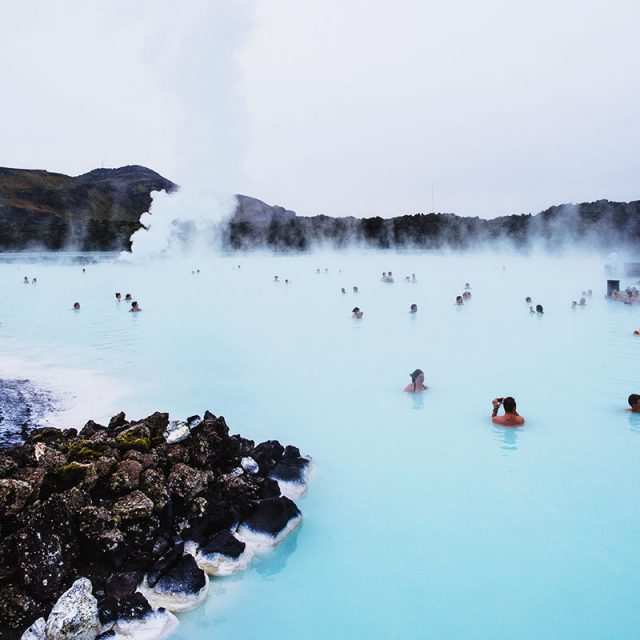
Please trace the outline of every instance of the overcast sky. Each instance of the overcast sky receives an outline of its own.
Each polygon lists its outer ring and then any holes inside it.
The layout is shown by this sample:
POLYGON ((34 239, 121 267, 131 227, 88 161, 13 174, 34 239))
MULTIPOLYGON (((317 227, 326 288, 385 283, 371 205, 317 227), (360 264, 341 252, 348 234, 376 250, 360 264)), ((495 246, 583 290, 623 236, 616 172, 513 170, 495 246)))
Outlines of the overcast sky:
POLYGON ((607 200, 640 200, 640 85, 637 44, 640 4, 635 0, 590 1, 502 0, 340 0, 152 1, 96 0, 20 1, 0 0, 0 115, 0 166, 43 169, 76 175, 100 166, 145 165, 193 190, 248 194, 306 215, 392 215, 436 211, 488 217, 541 210, 555 203, 607 200))

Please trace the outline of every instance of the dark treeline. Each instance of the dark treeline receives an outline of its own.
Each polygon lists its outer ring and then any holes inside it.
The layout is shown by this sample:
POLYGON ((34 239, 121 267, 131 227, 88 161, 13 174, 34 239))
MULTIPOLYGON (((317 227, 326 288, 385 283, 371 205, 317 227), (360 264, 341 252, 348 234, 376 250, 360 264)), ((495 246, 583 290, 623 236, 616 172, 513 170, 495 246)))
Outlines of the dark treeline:
POLYGON ((554 250, 573 246, 603 249, 622 246, 638 246, 640 242, 640 201, 619 203, 602 200, 598 202, 555 206, 535 215, 529 214, 505 216, 490 220, 438 213, 407 215, 386 219, 378 217, 359 219, 352 217, 335 218, 327 216, 299 217, 281 209, 270 218, 264 215, 254 221, 244 215, 232 217, 223 232, 223 244, 228 249, 266 248, 276 250, 294 250, 303 251, 319 245, 335 248, 358 246, 370 248, 445 249, 469 249, 504 242, 517 248, 530 248, 538 246, 554 250))
MULTIPOLYGON (((212 246, 230 250, 262 249, 303 251, 318 246, 341 248, 356 246, 366 248, 471 249, 500 243, 522 249, 538 246, 552 250, 576 247, 608 250, 621 247, 637 248, 640 243, 640 201, 621 203, 602 200, 590 203, 558 205, 537 214, 510 215, 489 220, 446 213, 404 215, 385 219, 378 217, 365 218, 317 216, 305 217, 278 206, 271 206, 255 198, 238 195, 236 208, 231 217, 204 230, 185 218, 174 221, 174 238, 186 247, 197 237, 205 235, 212 246)), ((42 171, 0 168, 0 252, 29 249, 103 251, 131 250, 131 234, 143 227, 139 218, 151 205, 151 191, 163 190, 171 194, 178 186, 146 167, 129 166, 116 169, 98 169, 76 177, 42 171)))

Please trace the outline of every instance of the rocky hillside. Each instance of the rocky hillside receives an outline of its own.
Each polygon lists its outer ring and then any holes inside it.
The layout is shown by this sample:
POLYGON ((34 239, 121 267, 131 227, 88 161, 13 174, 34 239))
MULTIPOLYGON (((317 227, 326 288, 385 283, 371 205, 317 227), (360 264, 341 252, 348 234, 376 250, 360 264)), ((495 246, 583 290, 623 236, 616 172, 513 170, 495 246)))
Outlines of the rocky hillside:
POLYGON ((76 177, 39 170, 0 168, 0 250, 46 249, 55 250, 70 248, 81 250, 130 250, 129 237, 141 227, 140 217, 151 205, 151 190, 163 190, 171 194, 178 186, 149 169, 141 166, 127 166, 116 169, 98 169, 76 177))
POLYGON ((506 245, 527 249, 536 246, 551 250, 578 247, 608 250, 621 247, 636 249, 640 246, 640 201, 625 203, 602 200, 592 203, 570 204, 555 206, 537 214, 510 215, 488 220, 475 217, 463 217, 448 213, 435 213, 406 215, 385 219, 378 217, 365 218, 317 216, 303 217, 279 207, 274 207, 245 196, 238 196, 240 205, 223 230, 222 239, 225 249, 238 249, 267 248, 275 250, 305 250, 315 246, 338 248, 357 246, 369 248, 448 249, 468 249, 506 245))
MULTIPOLYGON (((187 219, 174 221, 175 238, 187 247, 194 237, 206 235, 214 245, 227 250, 269 249, 274 250, 305 250, 317 245, 338 248, 357 246, 371 248, 444 249, 471 249, 504 244, 525 250, 537 246, 547 249, 592 248, 607 250, 625 247, 636 250, 640 244, 640 201, 625 203, 600 200, 595 202, 554 206, 540 213, 505 216, 489 220, 446 213, 421 213, 387 218, 332 217, 323 215, 305 217, 279 206, 272 206, 249 196, 237 195, 237 207, 229 220, 205 230, 187 219)), ((141 227, 140 216, 150 207, 152 190, 176 191, 177 185, 149 169, 137 165, 115 169, 98 169, 74 178, 44 171, 0 168, 0 252, 27 249, 131 250, 130 236, 141 227)))

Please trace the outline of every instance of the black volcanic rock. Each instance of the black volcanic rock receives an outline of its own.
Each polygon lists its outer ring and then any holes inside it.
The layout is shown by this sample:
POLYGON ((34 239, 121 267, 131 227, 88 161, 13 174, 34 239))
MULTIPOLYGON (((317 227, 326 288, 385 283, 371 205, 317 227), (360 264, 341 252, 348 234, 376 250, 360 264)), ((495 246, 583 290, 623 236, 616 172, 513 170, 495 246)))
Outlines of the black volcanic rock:
POLYGON ((148 168, 133 165, 114 169, 97 169, 76 177, 39 170, 0 168, 0 250, 16 250, 30 248, 56 250, 69 247, 81 250, 130 250, 129 236, 142 227, 140 216, 150 208, 152 190, 163 190, 171 194, 178 186, 148 168))
POLYGON ((168 424, 168 413, 156 413, 140 421, 128 421, 123 413, 114 417, 106 428, 90 421, 82 430, 37 429, 26 435, 24 442, 0 451, 0 639, 16 637, 40 616, 46 616, 58 599, 78 577, 89 578, 100 607, 102 621, 137 619, 149 613, 147 601, 134 591, 146 574, 148 585, 166 593, 199 593, 206 585, 206 577, 191 555, 183 555, 186 540, 236 554, 244 548, 228 531, 240 521, 250 522, 260 530, 278 530, 299 512, 292 502, 275 497, 278 484, 266 477, 276 460, 283 459, 283 452, 294 453, 298 450, 270 440, 259 445, 238 435, 230 435, 225 419, 206 412, 201 423, 180 443, 168 444, 162 435, 168 424), (264 470, 250 475, 237 470, 240 462, 251 450, 264 459, 264 470))

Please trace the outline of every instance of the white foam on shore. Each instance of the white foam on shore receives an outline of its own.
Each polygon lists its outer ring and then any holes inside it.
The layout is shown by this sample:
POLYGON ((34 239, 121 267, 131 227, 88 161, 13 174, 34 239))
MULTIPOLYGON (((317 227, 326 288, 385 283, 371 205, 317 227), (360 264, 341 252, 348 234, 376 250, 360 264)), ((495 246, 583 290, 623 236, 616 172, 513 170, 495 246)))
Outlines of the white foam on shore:
POLYGON ((3 355, 0 361, 0 378, 11 379, 28 379, 36 386, 49 391, 54 397, 56 406, 41 420, 43 426, 52 426, 62 428, 81 428, 89 419, 106 424, 112 416, 120 411, 119 405, 128 392, 116 379, 92 369, 67 367, 51 361, 28 359, 13 355, 3 355))
POLYGON ((152 588, 148 585, 145 577, 143 583, 138 586, 137 590, 145 596, 152 608, 157 609, 162 607, 172 612, 178 612, 187 611, 197 607, 206 599, 209 588, 209 579, 205 579, 205 584, 196 594, 186 593, 173 593, 162 591, 156 591, 157 587, 152 588))
POLYGON ((174 614, 167 610, 155 610, 143 618, 130 621, 122 620, 118 620, 111 629, 115 634, 115 638, 135 638, 135 640, 156 640, 172 632, 179 624, 178 618, 174 614))
POLYGON ((246 569, 253 558, 254 554, 253 550, 247 545, 242 553, 236 558, 219 553, 208 554, 197 551, 194 555, 196 561, 199 567, 209 575, 214 576, 225 576, 233 574, 246 569))
POLYGON ((278 484, 282 495, 294 501, 306 493, 308 486, 309 477, 313 466, 310 458, 306 458, 309 460, 309 464, 302 469, 302 473, 300 479, 295 481, 282 480, 277 478, 273 478, 278 484))
POLYGON ((243 542, 256 553, 262 551, 267 550, 277 545, 285 539, 302 521, 302 516, 301 514, 289 520, 283 529, 274 536, 264 532, 256 531, 245 524, 241 524, 235 534, 236 537, 243 542))

